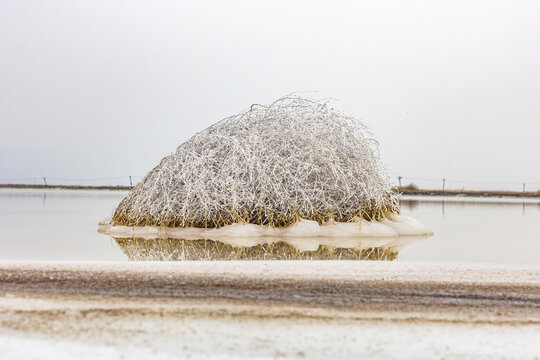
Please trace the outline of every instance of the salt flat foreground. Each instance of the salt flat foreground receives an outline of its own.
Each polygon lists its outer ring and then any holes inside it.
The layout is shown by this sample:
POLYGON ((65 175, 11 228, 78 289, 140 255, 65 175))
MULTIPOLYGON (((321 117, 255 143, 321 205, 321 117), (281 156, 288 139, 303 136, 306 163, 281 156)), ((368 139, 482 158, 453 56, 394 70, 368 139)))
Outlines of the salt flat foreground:
POLYGON ((0 353, 6 358, 108 358, 172 358, 194 357, 201 358, 356 358, 363 355, 372 358, 497 358, 538 359, 540 355, 540 269, 536 267, 490 267, 466 265, 443 265, 391 262, 343 261, 231 261, 211 262, 50 263, 0 262, 0 353))

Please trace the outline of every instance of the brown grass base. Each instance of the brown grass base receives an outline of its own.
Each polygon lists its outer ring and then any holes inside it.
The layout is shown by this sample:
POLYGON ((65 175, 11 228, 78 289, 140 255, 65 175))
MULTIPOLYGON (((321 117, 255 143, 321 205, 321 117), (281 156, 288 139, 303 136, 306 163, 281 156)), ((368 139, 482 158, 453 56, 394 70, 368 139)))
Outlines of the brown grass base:
POLYGON ((379 220, 389 212, 399 213, 399 205, 397 197, 389 193, 387 204, 378 207, 373 203, 364 204, 351 213, 344 213, 335 208, 317 209, 313 207, 309 210, 300 210, 297 205, 289 205, 285 210, 278 212, 261 206, 257 208, 243 208, 222 210, 216 209, 199 218, 184 219, 180 216, 164 217, 154 217, 149 213, 141 214, 139 210, 134 208, 135 200, 142 190, 139 185, 124 198, 117 208, 112 218, 112 224, 116 226, 147 226, 170 227, 216 228, 237 223, 245 223, 278 227, 285 227, 295 224, 301 219, 316 221, 321 225, 330 221, 348 222, 356 218, 362 218, 368 221, 379 220))
POLYGON ((307 214, 303 214, 297 211, 293 210, 282 213, 270 212, 262 209, 254 215, 250 215, 247 211, 238 211, 218 212, 209 215, 207 219, 193 220, 184 219, 180 217, 164 218, 154 218, 149 214, 135 218, 129 215, 128 211, 120 205, 112 217, 112 224, 116 226, 145 226, 168 227, 218 228, 237 223, 245 223, 278 227, 287 227, 296 223, 302 219, 317 221, 320 225, 330 221, 345 222, 351 221, 355 218, 362 218, 368 221, 379 220, 390 210, 384 209, 376 209, 360 210, 352 214, 347 215, 339 214, 329 211, 325 213, 318 212, 315 210, 307 214))

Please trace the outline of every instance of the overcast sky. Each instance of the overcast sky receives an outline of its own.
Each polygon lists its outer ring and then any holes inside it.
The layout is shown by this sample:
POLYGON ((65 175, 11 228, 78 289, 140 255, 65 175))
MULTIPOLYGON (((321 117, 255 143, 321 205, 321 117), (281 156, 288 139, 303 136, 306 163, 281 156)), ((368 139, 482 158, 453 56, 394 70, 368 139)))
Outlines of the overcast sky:
POLYGON ((382 157, 392 176, 402 175, 405 181, 438 188, 441 183, 423 180, 448 178, 450 187, 520 189, 523 181, 540 190, 540 1, 231 1, 49 1, 0 0, 0 182, 34 182, 33 178, 48 176, 50 182, 87 183, 126 182, 128 178, 100 180, 125 175, 143 176, 163 158, 198 131, 255 103, 268 103, 292 91, 315 91, 308 96, 335 99, 334 106, 364 121, 380 140, 382 157))

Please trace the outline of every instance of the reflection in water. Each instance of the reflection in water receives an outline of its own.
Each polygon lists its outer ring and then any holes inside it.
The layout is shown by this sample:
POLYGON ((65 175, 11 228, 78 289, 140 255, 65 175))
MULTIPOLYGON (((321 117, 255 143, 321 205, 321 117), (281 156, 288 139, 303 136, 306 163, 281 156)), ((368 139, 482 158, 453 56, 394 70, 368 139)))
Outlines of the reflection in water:
MULTIPOLYGON (((405 209, 411 212, 413 212, 420 204, 420 200, 413 199, 409 199, 405 200, 401 199, 400 202, 400 208, 405 209)), ((445 200, 444 198, 439 201, 441 205, 442 215, 444 218, 445 214, 445 200)))
POLYGON ((445 202, 443 198, 442 203, 442 215, 444 218, 445 214, 445 202))
POLYGON ((272 239, 270 238, 244 238, 200 239, 196 240, 172 239, 113 238, 130 260, 159 261, 207 260, 396 260, 399 250, 408 244, 422 240, 426 237, 374 238, 286 238, 272 239))
POLYGON ((406 200, 400 199, 400 208, 406 207, 408 210, 412 210, 411 211, 416 209, 420 203, 420 201, 418 200, 406 200))
POLYGON ((521 214, 525 216, 526 208, 540 207, 540 202, 535 199, 505 198, 471 198, 455 197, 457 198, 448 197, 446 198, 428 198, 419 200, 415 198, 409 199, 400 199, 400 208, 408 213, 414 213, 418 206, 420 205, 424 206, 428 204, 439 204, 440 206, 442 216, 445 217, 446 206, 463 209, 475 207, 478 208, 499 208, 503 207, 508 208, 521 208, 521 214))
POLYGON ((506 264, 531 264, 540 265, 540 220, 540 199, 526 198, 480 198, 446 197, 442 198, 430 197, 421 198, 415 197, 410 197, 402 200, 402 211, 403 215, 412 217, 430 226, 435 234, 433 238, 418 245, 405 248, 400 253, 400 259, 408 261, 427 261, 472 262, 484 262, 506 264), (420 200, 419 206, 412 211, 407 202, 420 200))

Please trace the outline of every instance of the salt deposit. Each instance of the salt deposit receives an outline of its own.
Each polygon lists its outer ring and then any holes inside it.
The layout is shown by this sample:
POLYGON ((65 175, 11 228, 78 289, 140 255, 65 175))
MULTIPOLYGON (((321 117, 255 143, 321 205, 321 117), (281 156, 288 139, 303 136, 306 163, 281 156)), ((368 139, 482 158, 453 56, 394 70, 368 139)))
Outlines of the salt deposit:
POLYGON ((113 226, 110 219, 104 219, 100 224, 99 232, 115 237, 129 238, 127 237, 144 238, 203 239, 213 239, 220 240, 228 238, 249 237, 290 238, 393 238, 401 236, 429 236, 433 234, 426 226, 411 218, 400 215, 393 214, 378 221, 368 221, 360 219, 350 222, 335 222, 319 225, 316 221, 301 219, 296 223, 287 227, 275 227, 244 223, 236 223, 218 228, 172 227, 142 226, 113 226))

